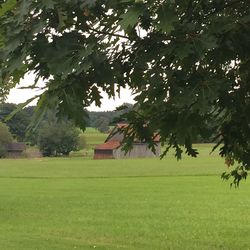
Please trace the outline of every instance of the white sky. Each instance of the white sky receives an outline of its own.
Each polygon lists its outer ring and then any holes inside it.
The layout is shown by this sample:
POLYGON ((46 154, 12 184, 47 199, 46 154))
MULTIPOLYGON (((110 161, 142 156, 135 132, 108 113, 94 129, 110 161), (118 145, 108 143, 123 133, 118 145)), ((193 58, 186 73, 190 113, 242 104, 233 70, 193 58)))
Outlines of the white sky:
MULTIPOLYGON (((22 103, 36 95, 41 93, 41 91, 33 89, 34 90, 28 89, 20 89, 20 87, 25 87, 33 84, 34 82, 34 75, 30 74, 25 77, 16 88, 11 90, 7 100, 7 102, 12 103, 22 103)), ((110 111, 115 110, 115 108, 123 104, 124 103, 134 103, 133 98, 133 97, 130 90, 128 89, 121 89, 120 98, 117 95, 115 99, 109 99, 107 95, 108 94, 103 93, 103 96, 102 103, 101 107, 98 107, 93 104, 87 109, 90 111, 110 111)), ((38 86, 41 87, 43 86, 43 82, 39 82, 38 86)), ((35 105, 37 103, 32 101, 31 105, 35 105)))

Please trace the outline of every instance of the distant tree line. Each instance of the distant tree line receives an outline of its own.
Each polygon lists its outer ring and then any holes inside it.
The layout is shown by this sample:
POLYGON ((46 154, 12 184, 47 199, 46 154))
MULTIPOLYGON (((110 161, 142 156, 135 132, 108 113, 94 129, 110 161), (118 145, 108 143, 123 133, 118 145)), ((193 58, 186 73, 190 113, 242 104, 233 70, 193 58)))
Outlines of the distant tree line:
MULTIPOLYGON (((32 120, 35 110, 36 106, 30 106, 23 109, 16 113, 12 118, 5 121, 5 118, 9 116, 11 113, 17 109, 17 105, 12 103, 5 103, 0 105, 0 121, 5 122, 9 128, 10 131, 17 141, 29 141, 31 135, 27 135, 27 129, 32 120)), ((119 118, 123 113, 129 109, 132 109, 133 105, 129 104, 125 104, 122 106, 127 107, 123 110, 109 111, 105 111, 95 112, 89 111, 88 114, 89 117, 87 121, 87 126, 92 127, 97 129, 101 132, 108 132, 110 126, 114 125, 119 118)), ((44 120, 52 119, 52 113, 44 115, 43 121, 44 120)))
POLYGON ((10 114, 19 108, 16 104, 5 103, 0 105, 0 157, 5 157, 7 150, 7 145, 14 140, 20 142, 25 142, 33 145, 37 145, 44 156, 50 156, 69 155, 70 152, 80 149, 81 145, 84 145, 84 137, 79 137, 81 131, 75 127, 68 119, 57 119, 55 111, 51 110, 45 114, 43 119, 37 127, 32 127, 32 120, 35 113, 35 107, 33 106, 24 108, 9 118, 10 114))
MULTIPOLYGON (((80 130, 73 125, 69 120, 65 119, 57 120, 56 113, 55 111, 47 112, 44 116, 42 121, 40 121, 39 126, 35 129, 28 130, 34 116, 36 107, 34 106, 30 106, 23 109, 18 112, 10 119, 5 120, 12 112, 16 110, 18 106, 15 104, 9 103, 0 104, 0 122, 5 123, 7 126, 9 131, 15 140, 21 142, 26 142, 32 145, 38 145, 44 156, 59 155, 68 155, 71 151, 83 148, 86 143, 84 136, 80 136, 80 130)), ((111 126, 114 126, 117 122, 121 122, 122 116, 128 111, 133 109, 133 105, 125 103, 121 107, 114 111, 100 111, 98 112, 88 111, 88 115, 87 126, 95 128, 102 132, 108 132, 111 126)), ((203 138, 200 136, 194 139, 198 143, 209 142, 213 141, 211 137, 203 138)), ((215 126, 213 124, 207 124, 207 128, 215 126)))
MULTIPOLYGON (((84 136, 80 135, 80 129, 76 128, 73 123, 69 121, 66 117, 64 118, 57 119, 56 112, 52 110, 47 112, 36 128, 32 127, 32 121, 37 107, 33 106, 26 107, 9 118, 11 113, 18 109, 18 105, 11 103, 0 104, 0 119, 2 130, 1 138, 2 136, 2 144, 0 141, 0 151, 5 152, 7 141, 10 142, 10 134, 17 142, 25 142, 30 144, 39 146, 40 149, 44 156, 50 156, 67 155, 71 152, 83 148, 86 144, 84 136)), ((88 112, 87 126, 95 128, 102 132, 109 132, 110 126, 114 125, 122 114, 133 107, 131 104, 124 104, 122 110, 102 112, 88 112)))
POLYGON ((5 120, 9 115, 17 109, 17 105, 16 104, 8 103, 3 103, 5 104, 0 104, 0 121, 6 123, 6 124, 9 128, 9 130, 14 137, 17 141, 25 141, 26 139, 26 132, 29 125, 31 123, 35 108, 34 106, 27 107, 23 109, 18 112, 10 119, 5 120))
POLYGON ((88 127, 92 127, 97 129, 101 132, 108 132, 110 127, 111 126, 115 125, 118 121, 121 122, 122 120, 121 116, 128 111, 132 110, 133 109, 133 105, 128 103, 124 103, 124 104, 117 109, 118 110, 110 111, 101 111, 97 112, 89 111, 88 114, 89 117, 87 121, 87 125, 88 127))

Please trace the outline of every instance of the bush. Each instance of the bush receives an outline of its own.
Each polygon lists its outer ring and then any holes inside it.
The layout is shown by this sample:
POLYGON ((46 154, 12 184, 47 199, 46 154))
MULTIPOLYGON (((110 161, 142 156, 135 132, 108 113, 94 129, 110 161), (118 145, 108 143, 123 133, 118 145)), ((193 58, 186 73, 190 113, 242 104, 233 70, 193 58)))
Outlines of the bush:
POLYGON ((6 156, 7 152, 7 145, 13 141, 13 138, 10 132, 9 133, 9 128, 3 123, 0 122, 0 158, 2 158, 6 156))
POLYGON ((0 158, 4 158, 7 154, 7 148, 3 145, 0 144, 0 158))
POLYGON ((79 146, 79 135, 80 131, 74 127, 71 123, 67 121, 55 122, 45 121, 47 122, 44 122, 39 130, 38 135, 38 144, 43 156, 50 156, 69 155, 70 152, 78 150, 79 146))

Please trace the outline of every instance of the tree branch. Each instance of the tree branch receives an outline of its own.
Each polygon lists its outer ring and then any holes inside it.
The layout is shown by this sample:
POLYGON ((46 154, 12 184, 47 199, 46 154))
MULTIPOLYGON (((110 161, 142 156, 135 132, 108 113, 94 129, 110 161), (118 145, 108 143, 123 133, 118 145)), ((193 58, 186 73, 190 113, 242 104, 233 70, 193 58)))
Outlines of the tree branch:
POLYGON ((98 34, 101 34, 113 36, 122 38, 129 39, 129 37, 124 35, 116 34, 110 32, 102 31, 92 28, 88 27, 89 30, 93 31, 98 34))

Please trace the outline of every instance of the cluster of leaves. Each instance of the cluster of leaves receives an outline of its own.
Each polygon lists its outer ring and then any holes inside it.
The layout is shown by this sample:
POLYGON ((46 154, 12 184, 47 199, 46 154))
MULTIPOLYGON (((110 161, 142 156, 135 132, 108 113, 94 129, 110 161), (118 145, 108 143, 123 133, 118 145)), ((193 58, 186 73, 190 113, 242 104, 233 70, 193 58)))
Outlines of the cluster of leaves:
MULTIPOLYGON (((41 1, 21 0, 1 14, 1 35, 5 42, 1 50, 0 87, 2 96, 24 76, 26 72, 35 72, 37 79, 41 78, 47 81, 45 90, 39 100, 40 114, 47 108, 57 106, 60 113, 66 114, 83 128, 86 124, 82 118, 86 116, 85 108, 93 102, 100 106, 101 90, 112 97, 119 88, 128 85, 136 95, 136 109, 130 112, 126 117, 135 136, 147 140, 153 149, 152 137, 156 130, 161 136, 161 141, 176 149, 176 157, 180 158, 184 147, 187 154, 195 156, 199 153, 191 146, 198 134, 206 139, 214 133, 221 146, 220 152, 223 157, 230 155, 247 171, 250 167, 250 40, 250 2, 246 0, 165 0, 109 0, 101 1, 79 0, 51 0, 41 1), (215 124, 211 128, 208 124, 215 124)), ((14 0, 1 1, 6 5, 14 0)), ((134 135, 129 133, 127 139, 134 135)))

